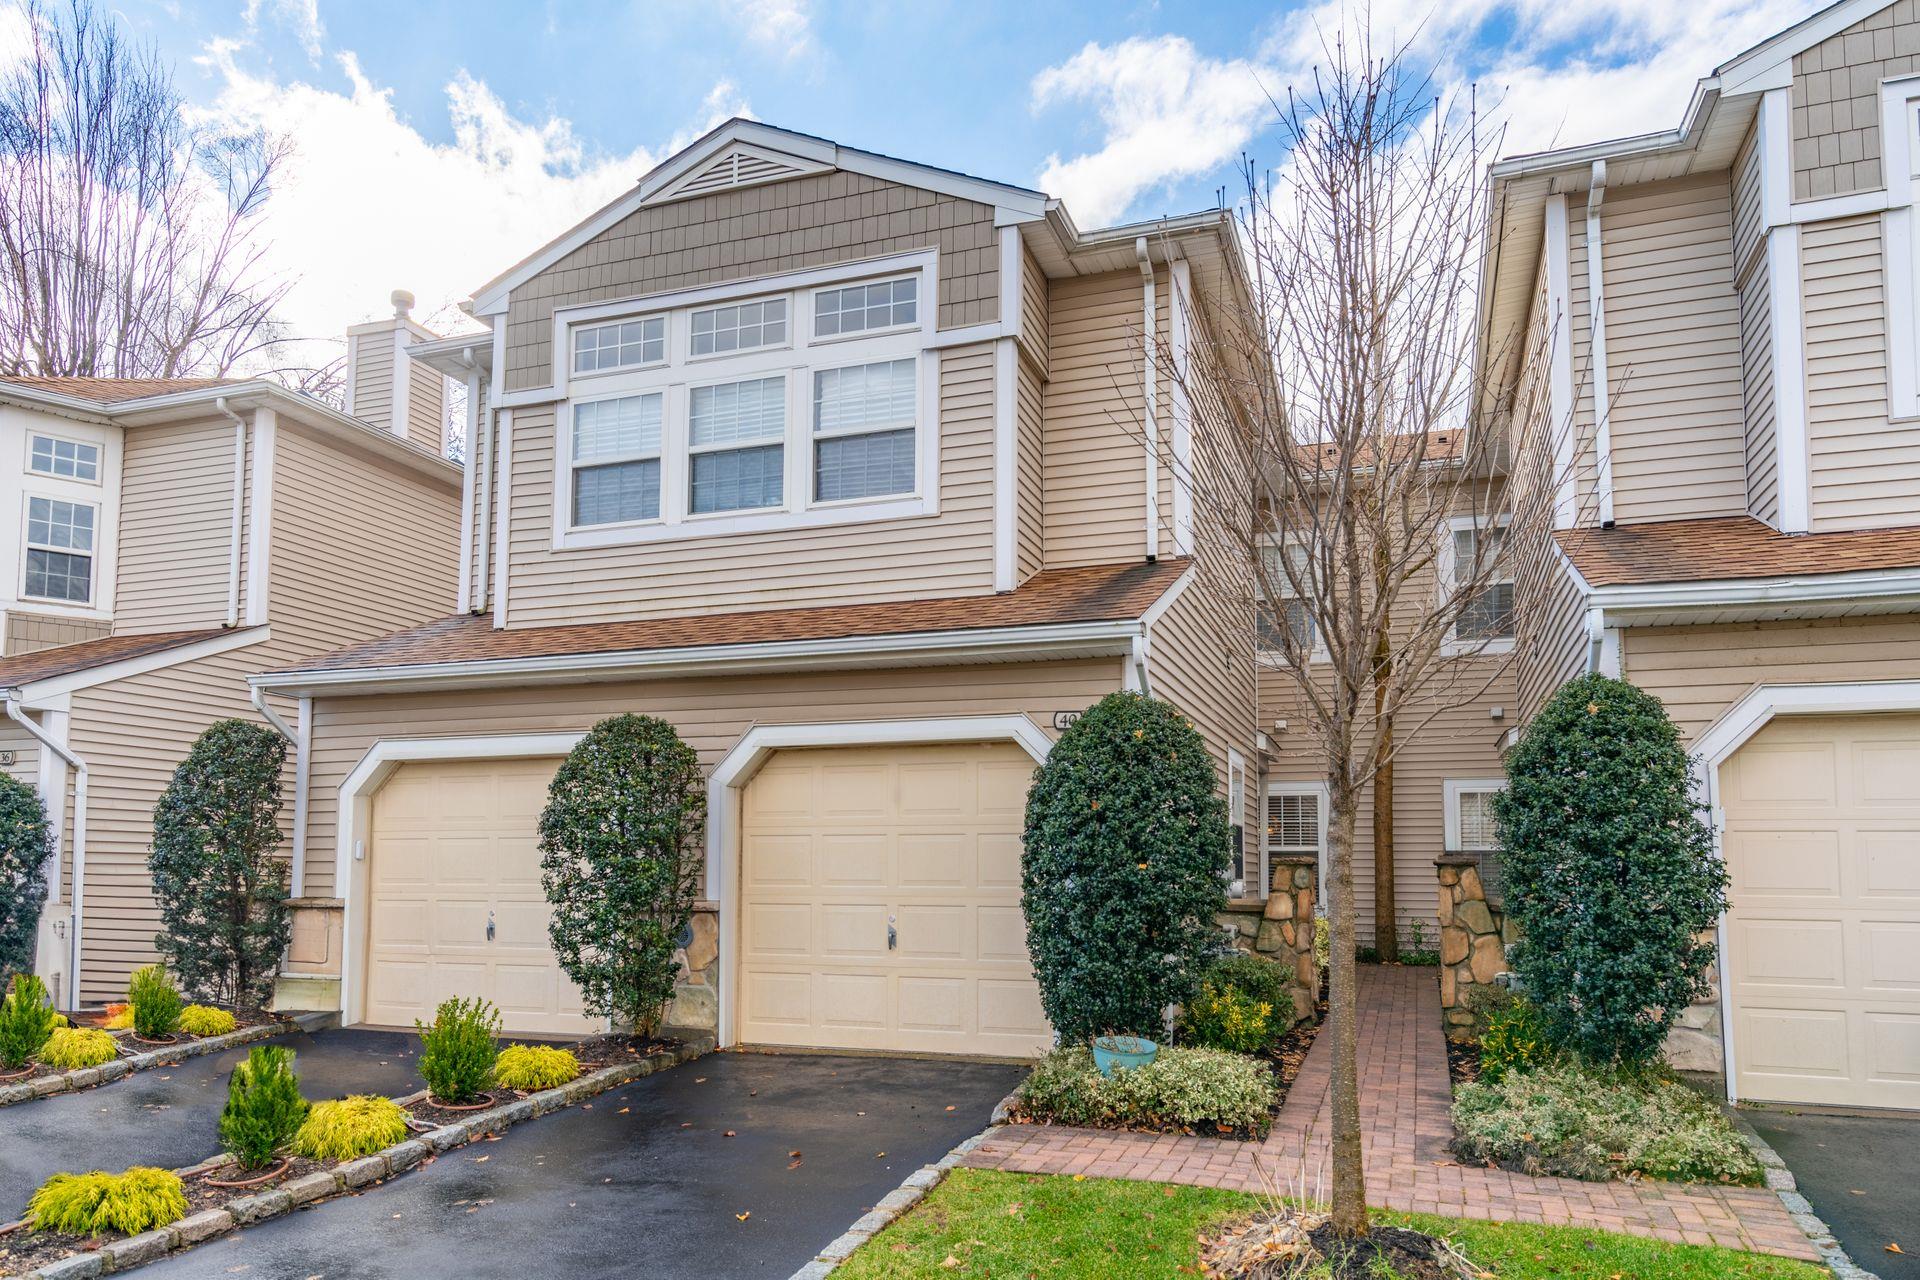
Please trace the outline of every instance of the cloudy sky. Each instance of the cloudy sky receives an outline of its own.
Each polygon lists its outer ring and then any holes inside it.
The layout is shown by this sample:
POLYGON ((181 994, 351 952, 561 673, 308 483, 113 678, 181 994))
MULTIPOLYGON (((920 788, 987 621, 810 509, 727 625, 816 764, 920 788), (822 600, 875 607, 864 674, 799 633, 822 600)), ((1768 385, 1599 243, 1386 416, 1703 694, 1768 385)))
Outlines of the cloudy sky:
MULTIPOLYGON (((1081 227, 1212 206, 1224 185, 1231 199, 1239 156, 1279 164, 1271 100, 1310 73, 1324 31, 1363 4, 1143 3, 1132 0, 880 0, 844 5, 822 0, 547 0, 117 0, 112 9, 177 65, 181 87, 198 110, 292 135, 296 151, 272 212, 273 268, 295 281, 290 319, 315 338, 383 313, 393 287, 415 291, 421 317, 444 316, 479 284, 619 193, 674 149, 729 115, 746 115, 865 148, 1042 189, 1063 198, 1081 227)), ((1374 28, 1410 40, 1441 77, 1502 101, 1508 153, 1635 133, 1675 125, 1696 77, 1819 6, 1800 0, 1371 0, 1374 28)))

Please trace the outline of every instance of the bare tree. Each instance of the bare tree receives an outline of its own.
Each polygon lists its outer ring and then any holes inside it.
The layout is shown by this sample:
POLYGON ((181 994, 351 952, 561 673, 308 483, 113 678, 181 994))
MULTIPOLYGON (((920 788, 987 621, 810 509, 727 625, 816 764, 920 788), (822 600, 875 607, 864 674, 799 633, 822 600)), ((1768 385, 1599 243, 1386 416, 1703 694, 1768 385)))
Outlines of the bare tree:
POLYGON ((1248 200, 1241 210, 1250 302, 1208 297, 1188 370, 1162 351, 1164 376, 1189 379, 1188 399, 1238 438, 1253 473, 1255 520, 1217 514, 1260 609, 1261 648, 1279 651, 1290 690, 1289 732, 1320 760, 1327 788, 1331 949, 1328 1028, 1333 1048, 1331 1204, 1336 1232, 1349 1239, 1368 1230, 1358 1105, 1355 839, 1364 790, 1387 779, 1397 752, 1444 713, 1482 698, 1518 649, 1493 638, 1530 634, 1548 557, 1556 480, 1545 371, 1554 334, 1535 329, 1517 359, 1475 361, 1476 286, 1488 236, 1486 164, 1495 154, 1468 101, 1455 101, 1408 68, 1403 47, 1377 56, 1365 31, 1332 41, 1310 89, 1277 106, 1288 162, 1270 182, 1248 169, 1248 200), (1507 369, 1508 386, 1488 386, 1475 369, 1507 369))
POLYGON ((168 377, 223 374, 268 352, 284 336, 273 315, 288 288, 264 270, 260 222, 286 149, 282 139, 229 134, 190 124, 169 69, 153 47, 130 46, 116 23, 80 0, 56 16, 39 0, 20 0, 31 44, 20 63, 0 78, 0 369, 8 373, 77 376, 168 377))

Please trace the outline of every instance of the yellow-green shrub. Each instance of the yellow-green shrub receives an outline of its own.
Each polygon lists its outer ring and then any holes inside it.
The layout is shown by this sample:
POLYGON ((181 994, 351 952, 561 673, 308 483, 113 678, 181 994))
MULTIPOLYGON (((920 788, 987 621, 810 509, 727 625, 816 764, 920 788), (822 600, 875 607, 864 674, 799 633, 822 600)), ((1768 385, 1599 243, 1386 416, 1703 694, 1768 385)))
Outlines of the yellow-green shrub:
POLYGON ((132 1236, 178 1220, 187 1214, 188 1204, 180 1177, 165 1169, 137 1166, 117 1175, 96 1171, 80 1174, 54 1174, 34 1194, 29 1204, 27 1218, 34 1230, 52 1230, 76 1236, 98 1236, 112 1231, 132 1236))
POLYGON ((100 1025, 107 1030, 124 1030, 131 1029, 133 1025, 132 1005, 123 1003, 109 1004, 104 1008, 108 1018, 100 1025))
POLYGON ((224 1010, 204 1005, 188 1005, 180 1014, 178 1025, 179 1029, 197 1037, 204 1037, 228 1034, 234 1030, 237 1024, 233 1014, 224 1010))
POLYGON ((96 1066, 112 1060, 119 1055, 118 1041, 106 1031, 92 1028, 58 1027, 35 1056, 44 1064, 63 1070, 69 1070, 96 1066))
POLYGON ((496 1061, 494 1075, 496 1083, 501 1087, 526 1091, 546 1090, 569 1082, 581 1075, 581 1065, 570 1051, 549 1046, 514 1044, 501 1051, 496 1061))
POLYGON ((294 1150, 302 1156, 323 1161, 347 1160, 371 1154, 405 1140, 409 1133, 406 1114, 392 1099, 369 1095, 356 1095, 337 1100, 316 1103, 294 1137, 294 1150))

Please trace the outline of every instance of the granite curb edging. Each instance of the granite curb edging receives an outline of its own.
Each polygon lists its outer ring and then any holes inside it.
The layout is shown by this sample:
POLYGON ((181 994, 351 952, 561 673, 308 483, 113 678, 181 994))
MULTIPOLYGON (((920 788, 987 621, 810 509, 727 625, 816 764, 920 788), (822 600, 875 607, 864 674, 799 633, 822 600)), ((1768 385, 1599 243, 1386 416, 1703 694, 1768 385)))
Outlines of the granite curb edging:
POLYGON ((910 1175, 894 1190, 886 1195, 844 1232, 817 1253, 815 1258, 795 1272, 788 1280, 824 1280, 873 1237, 917 1205, 955 1169, 963 1163, 965 1158, 1002 1124, 1001 1111, 1007 1104, 1003 1101, 986 1128, 961 1142, 937 1162, 923 1166, 910 1175))
POLYGON ((94 1067, 80 1068, 7 1086, 0 1086, 0 1107, 8 1106, 99 1086, 162 1065, 175 1065, 184 1060, 283 1035, 298 1028, 292 1020, 278 1020, 237 1029, 232 1032, 119 1057, 94 1067))
MULTIPOLYGON (((383 1150, 199 1212, 154 1231, 107 1242, 98 1249, 71 1255, 24 1274, 28 1280, 87 1280, 105 1274, 118 1274, 242 1227, 269 1220, 334 1195, 363 1188, 415 1168, 428 1159, 519 1123, 552 1113, 657 1072, 689 1062, 714 1050, 714 1038, 706 1036, 692 1039, 669 1052, 606 1067, 558 1087, 529 1095, 425 1132, 383 1150)), ((231 1157, 220 1156, 183 1169, 183 1174, 200 1172, 227 1162, 231 1157)))
POLYGON ((1735 1107, 1723 1107, 1738 1134, 1762 1166, 1766 1188, 1774 1192, 1788 1214, 1818 1252, 1822 1261, 1838 1280, 1880 1280, 1876 1275, 1855 1263, 1829 1227, 1799 1190, 1794 1176, 1784 1160, 1735 1107))

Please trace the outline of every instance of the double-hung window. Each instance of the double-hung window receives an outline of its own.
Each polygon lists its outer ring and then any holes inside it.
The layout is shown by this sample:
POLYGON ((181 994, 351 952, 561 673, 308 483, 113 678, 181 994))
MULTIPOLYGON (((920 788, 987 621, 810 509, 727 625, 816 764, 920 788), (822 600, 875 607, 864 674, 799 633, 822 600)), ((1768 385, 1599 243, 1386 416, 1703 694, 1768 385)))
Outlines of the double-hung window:
POLYGON ((1265 819, 1265 885, 1268 893, 1285 886, 1279 878, 1284 858, 1311 858, 1316 862, 1322 903, 1325 896, 1325 852, 1326 818, 1325 790, 1323 784, 1275 782, 1268 784, 1265 819))
POLYGON ((1503 779, 1447 780, 1444 785, 1445 844, 1447 853, 1468 854, 1478 857, 1483 885, 1489 901, 1498 902, 1503 898, 1499 840, 1492 807, 1494 799, 1507 786, 1503 779))
POLYGON ((813 375, 813 476, 815 502, 833 502, 912 493, 916 484, 916 424, 918 397, 915 359, 898 360, 818 371, 813 375))
POLYGON ((1451 522, 1448 564, 1448 593, 1470 593, 1456 611, 1453 638, 1456 648, 1469 651, 1498 651, 1511 645, 1515 635, 1514 582, 1511 565, 1503 558, 1507 534, 1506 521, 1463 518, 1451 522))
POLYGON ((30 437, 28 467, 32 473, 55 478, 94 482, 99 478, 99 445, 33 433, 30 437))
POLYGON ((29 497, 23 595, 34 598, 65 603, 89 604, 92 594, 96 509, 93 505, 43 497, 29 497))
POLYGON ((663 393, 575 403, 572 439, 572 522, 576 527, 657 520, 660 516, 663 393))
POLYGON ((784 441, 786 429, 786 378, 779 376, 692 388, 689 401, 689 512, 696 515, 780 507, 784 501, 784 441))
POLYGON ((1257 611, 1258 647, 1264 652, 1285 653, 1289 636, 1295 638, 1301 652, 1311 655, 1320 648, 1313 614, 1306 601, 1300 598, 1293 584, 1306 581, 1308 576, 1308 550, 1302 543, 1290 541, 1279 545, 1270 545, 1262 548, 1263 568, 1260 586, 1262 597, 1257 611))

